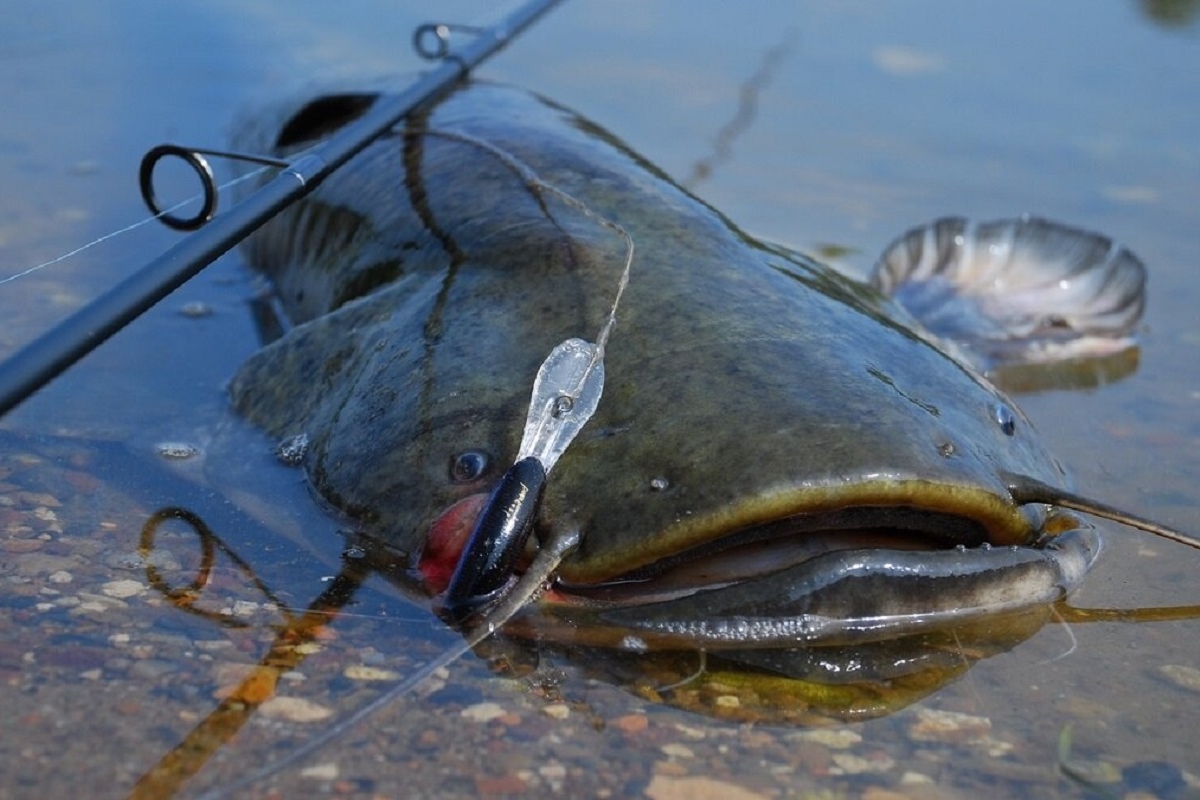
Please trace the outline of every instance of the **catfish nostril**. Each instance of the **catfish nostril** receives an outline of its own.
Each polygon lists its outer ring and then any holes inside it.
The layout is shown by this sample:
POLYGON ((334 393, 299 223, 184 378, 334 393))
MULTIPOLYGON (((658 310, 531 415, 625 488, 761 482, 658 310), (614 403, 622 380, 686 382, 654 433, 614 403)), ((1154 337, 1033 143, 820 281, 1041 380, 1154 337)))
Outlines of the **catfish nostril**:
POLYGON ((456 483, 467 483, 478 479, 485 473, 489 465, 490 459, 486 452, 478 450, 468 450, 451 457, 449 472, 451 480, 456 483))

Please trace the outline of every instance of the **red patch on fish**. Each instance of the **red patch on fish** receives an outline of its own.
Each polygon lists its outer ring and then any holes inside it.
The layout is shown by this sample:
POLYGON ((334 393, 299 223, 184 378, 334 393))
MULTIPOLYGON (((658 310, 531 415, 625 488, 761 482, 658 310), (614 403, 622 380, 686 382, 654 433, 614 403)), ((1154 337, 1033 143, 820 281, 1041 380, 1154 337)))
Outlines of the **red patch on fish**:
POLYGON ((431 594, 440 594, 445 591, 456 568, 464 548, 478 518, 488 498, 489 493, 479 493, 459 500, 447 509, 431 524, 424 549, 419 560, 419 570, 431 594))

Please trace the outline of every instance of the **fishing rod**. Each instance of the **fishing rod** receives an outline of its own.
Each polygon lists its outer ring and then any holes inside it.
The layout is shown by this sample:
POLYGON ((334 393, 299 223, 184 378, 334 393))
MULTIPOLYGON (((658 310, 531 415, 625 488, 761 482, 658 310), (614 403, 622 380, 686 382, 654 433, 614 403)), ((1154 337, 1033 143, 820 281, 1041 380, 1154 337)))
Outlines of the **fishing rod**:
POLYGON ((154 164, 164 156, 182 156, 205 183, 202 213, 188 220, 161 214, 166 223, 179 229, 200 228, 189 236, 0 364, 0 416, 3 416, 290 205, 313 191, 324 179, 422 105, 438 99, 487 58, 495 54, 562 0, 529 0, 487 27, 425 23, 414 31, 413 44, 419 56, 438 64, 401 93, 383 98, 370 111, 326 141, 288 162, 270 162, 281 171, 227 212, 215 217, 215 187, 204 155, 240 156, 168 145, 152 149, 142 163, 141 189, 151 207, 155 208, 151 179, 154 164), (451 32, 467 33, 474 38, 452 50, 449 43, 451 32))

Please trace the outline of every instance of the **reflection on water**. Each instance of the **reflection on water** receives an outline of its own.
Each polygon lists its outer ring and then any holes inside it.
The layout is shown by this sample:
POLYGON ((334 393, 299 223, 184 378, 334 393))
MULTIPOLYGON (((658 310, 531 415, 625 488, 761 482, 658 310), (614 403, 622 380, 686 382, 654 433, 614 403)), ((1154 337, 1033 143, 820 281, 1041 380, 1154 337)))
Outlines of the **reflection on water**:
MULTIPOLYGON (((713 151, 713 139, 737 110, 739 90, 779 42, 761 31, 797 29, 798 41, 757 97, 757 114, 699 191, 747 229, 805 248, 832 241, 849 269, 864 272, 883 244, 911 225, 949 212, 984 218, 1032 211, 1113 235, 1136 250, 1151 268, 1150 305, 1137 365, 1113 364, 1123 380, 1072 393, 1047 390, 1020 400, 1086 491, 1199 532, 1200 422, 1195 231, 1200 207, 1200 46, 1193 36, 1196 3, 1011 2, 969 12, 944 3, 913 0, 885 5, 817 2, 756 7, 752 21, 741 4, 569 3, 484 72, 547 94, 604 123, 679 177, 713 151)), ((253 289, 233 258, 196 281, 6 420, 0 462, 0 671, 8 723, 0 737, 5 776, 0 797, 121 796, 219 709, 257 706, 233 740, 202 765, 196 787, 217 785, 271 759, 365 702, 456 640, 427 614, 372 577, 332 624, 303 612, 329 599, 344 540, 287 473, 261 475, 266 489, 219 492, 166 475, 147 443, 169 439, 205 444, 224 414, 221 385, 255 344, 243 302, 253 289), (138 539, 153 512, 176 505, 197 513, 251 572, 214 545, 209 581, 193 605, 220 617, 184 612, 155 592, 138 539), (194 299, 215 309, 201 320, 177 312, 194 299)), ((1186 797, 1200 767, 1188 736, 1200 703, 1196 622, 1060 624, 1052 618, 1007 652, 993 652, 934 693, 886 719, 817 729, 726 721, 662 705, 731 707, 770 695, 768 683, 743 691, 716 662, 691 684, 698 662, 654 663, 641 672, 575 652, 542 651, 537 669, 520 680, 492 676, 483 660, 462 659, 426 689, 279 778, 281 796, 312 794, 671 796, 736 787, 752 796, 868 796, 879 791, 952 797, 1084 795, 1059 767, 1064 730, 1071 770, 1117 795, 1134 789, 1186 797)), ((346 73, 414 70, 417 61, 399 47, 421 11, 472 18, 488 4, 406 10, 389 3, 278 8, 231 2, 220 15, 114 2, 104 12, 67 0, 15 9, 0 42, 0 87, 9 124, 0 135, 0 276, 38 262, 141 217, 134 170, 143 150, 164 140, 220 145, 238 104, 346 73)), ((6 352, 175 239, 155 227, 0 290, 6 352)), ((1100 564, 1072 599, 1072 606, 1171 606, 1197 601, 1195 553, 1113 530, 1100 564)), ((174 590, 186 590, 204 564, 195 533, 176 519, 158 530, 151 563, 174 590)), ((247 435, 247 461, 262 443, 247 435)))
POLYGON ((1200 12, 1200 3, 1195 0, 1140 0, 1139 4, 1146 17, 1156 23, 1169 28, 1184 27, 1194 22, 1200 12))

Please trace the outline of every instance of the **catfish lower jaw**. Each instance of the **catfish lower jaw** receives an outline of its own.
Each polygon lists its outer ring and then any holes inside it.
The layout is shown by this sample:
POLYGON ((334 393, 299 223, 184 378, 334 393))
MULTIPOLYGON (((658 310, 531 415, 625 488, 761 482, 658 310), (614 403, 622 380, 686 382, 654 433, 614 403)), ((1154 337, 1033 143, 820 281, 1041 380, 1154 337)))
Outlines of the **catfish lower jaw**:
MULTIPOLYGON (((1032 608, 1057 601, 1081 580, 1098 554, 1101 541, 1092 527, 1080 525, 1053 537, 1044 546, 964 547, 931 550, 915 539, 901 542, 912 549, 853 545, 876 537, 872 532, 856 532, 840 540, 841 547, 787 563, 767 573, 748 577, 728 575, 706 584, 662 584, 663 578, 586 588, 560 584, 543 598, 527 624, 547 638, 640 651, 662 649, 737 649, 807 645, 838 645, 892 639, 933 630, 946 629, 995 614, 1032 608)), ((786 557, 794 555, 791 542, 775 543, 769 552, 786 557)))

